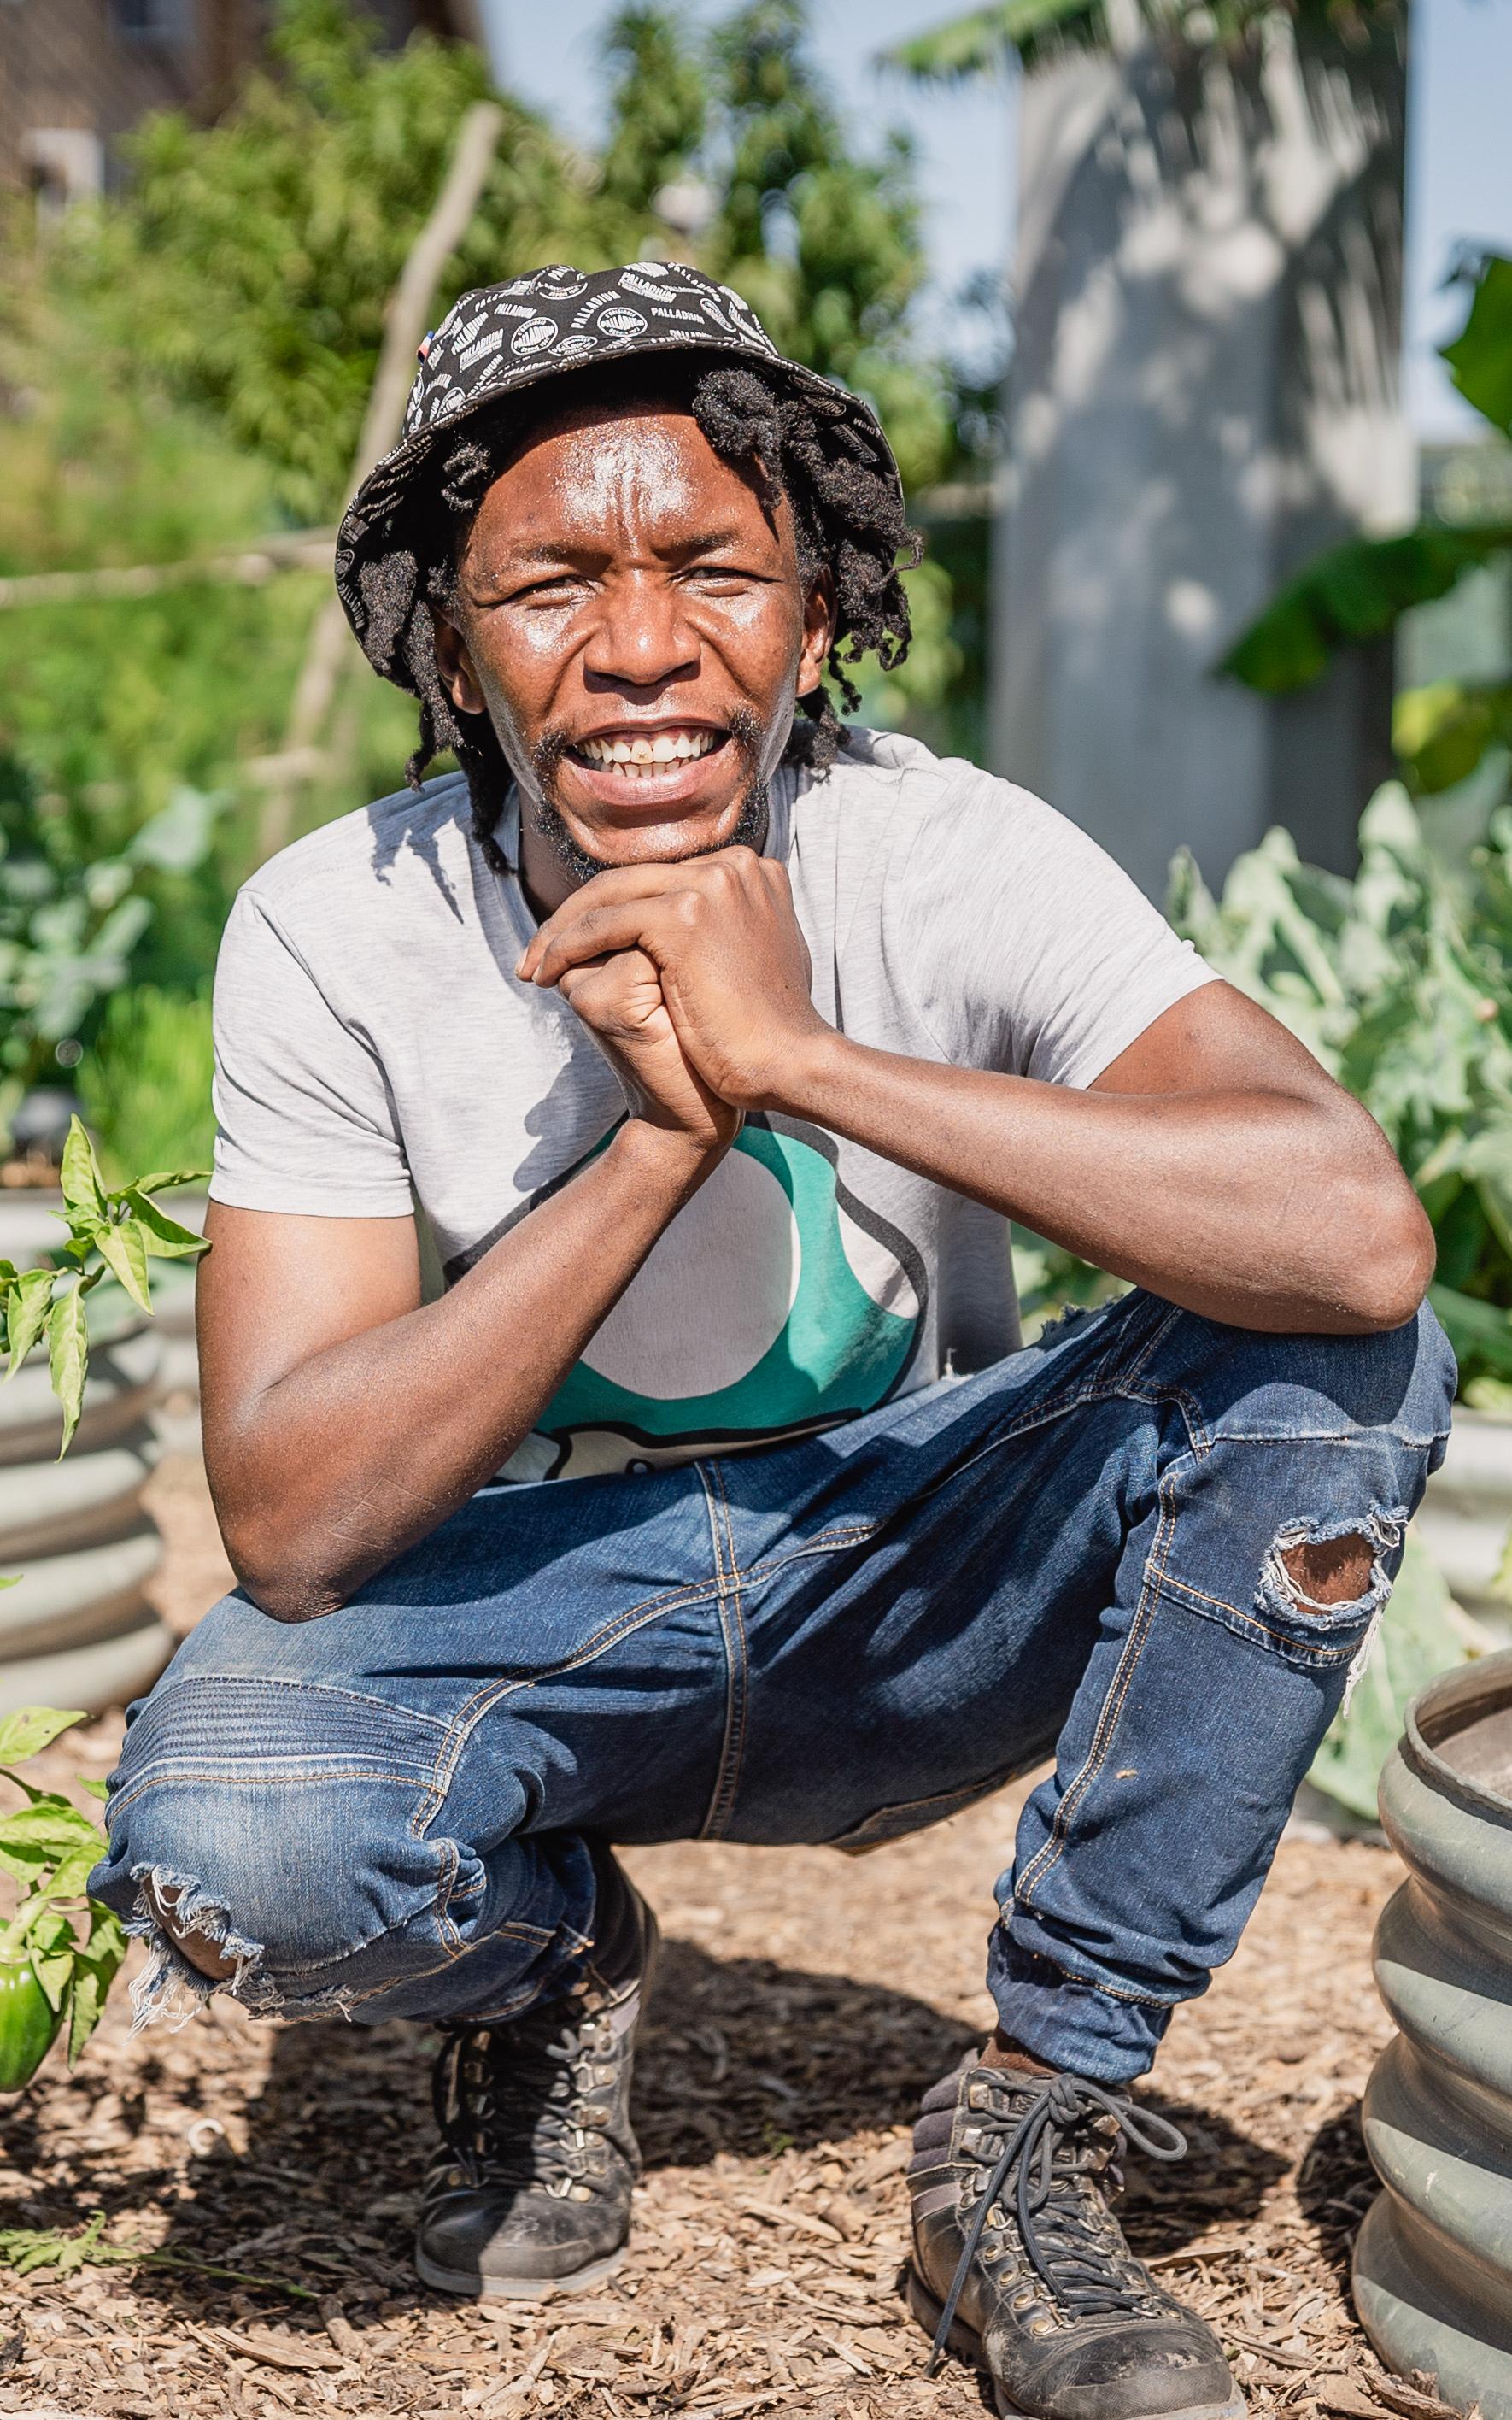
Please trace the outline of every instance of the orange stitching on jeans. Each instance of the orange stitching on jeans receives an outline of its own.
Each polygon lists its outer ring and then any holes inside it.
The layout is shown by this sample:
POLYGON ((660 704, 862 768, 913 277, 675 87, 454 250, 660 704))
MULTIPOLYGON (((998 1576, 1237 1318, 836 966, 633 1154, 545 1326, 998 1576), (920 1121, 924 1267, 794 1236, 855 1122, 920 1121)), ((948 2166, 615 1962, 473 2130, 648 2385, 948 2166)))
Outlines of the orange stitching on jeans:
POLYGON ((445 1749, 438 1759, 429 1783, 424 1786, 422 1798, 434 1801, 427 1811, 418 1808, 410 1827, 416 1838, 443 1804, 455 1779, 457 1764, 476 1725, 505 1697, 579 1668, 618 1644, 635 1629, 646 1625, 665 1612, 695 1605, 716 1593, 712 1583, 689 1583, 675 1590, 641 1601, 606 1624, 572 1654, 526 1675, 483 1689, 454 1717, 445 1749))
MULTIPOLYGON (((1214 1607, 1280 1646, 1293 1648, 1319 1661, 1333 1663, 1349 1660, 1355 1651, 1352 1639, 1335 1647, 1273 1629, 1255 1615, 1197 1589, 1175 1575, 1162 1575, 1161 1590, 1178 1590, 1214 1607)), ((1356 1629, 1362 1627, 1366 1617, 1361 1617, 1351 1626, 1356 1629)))
POLYGON ((1134 1617, 1083 1765, 1068 1786, 1057 1809, 1051 1838, 1030 1862, 1021 1881, 1015 1885, 1015 1899, 1028 1908, 1034 1905, 1032 1894, 1063 1855, 1073 1818, 1108 1761, 1112 1741, 1150 1630, 1176 1522, 1175 1508, 1167 1494, 1171 1471, 1161 1481, 1162 1522, 1149 1559, 1134 1617))
POLYGON ((726 1717, 715 1783, 706 1815, 697 1838, 717 1838, 732 1810, 743 1758, 748 1667, 747 1644, 730 1507, 717 1461, 712 1458, 696 1464, 707 1504, 718 1586, 717 1606, 726 1660, 726 1717))
MULTIPOLYGON (((1171 2009, 1177 2003, 1085 1976, 1038 1947, 1014 1942, 1014 1947, 1024 1949, 1026 1954, 1054 1968, 1056 1972, 1086 1989, 1134 2005, 1165 2009, 1171 2009)), ((1011 1941, 1011 1908, 1000 1911, 997 1920, 1011 1941)))

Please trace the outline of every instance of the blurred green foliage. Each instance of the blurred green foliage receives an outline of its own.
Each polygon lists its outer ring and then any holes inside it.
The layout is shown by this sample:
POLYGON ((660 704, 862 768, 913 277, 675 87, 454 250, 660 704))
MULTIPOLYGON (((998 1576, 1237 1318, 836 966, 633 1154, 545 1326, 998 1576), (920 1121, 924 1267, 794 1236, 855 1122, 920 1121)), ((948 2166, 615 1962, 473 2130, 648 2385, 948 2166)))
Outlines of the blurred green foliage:
POLYGON ((1361 868, 1352 882, 1301 863, 1289 834, 1273 829, 1258 848, 1237 860, 1216 902, 1186 852, 1174 862, 1169 918, 1222 974, 1280 1017, 1373 1112, 1413 1181, 1434 1227, 1439 1257, 1431 1298, 1459 1358, 1462 1394, 1479 1408, 1512 1409, 1512 809, 1500 809, 1462 886, 1436 860, 1406 789, 1395 783, 1377 793, 1360 825, 1361 868))
MULTIPOLYGON (((1229 652, 1220 668, 1263 693, 1279 694, 1307 686, 1322 675, 1339 648, 1395 631, 1404 613, 1445 596, 1471 573, 1488 565, 1512 566, 1512 526, 1502 520, 1458 527, 1426 519, 1399 536, 1354 539, 1324 551, 1284 586, 1229 652)), ((1512 749, 1512 670, 1483 681, 1443 680, 1400 694, 1394 714, 1394 743, 1410 787, 1422 796, 1434 796, 1469 778, 1493 752, 1512 749)), ((1512 258, 1484 255, 1475 265, 1465 327, 1441 352, 1459 391, 1502 440, 1512 437, 1512 258)))
MULTIPOLYGON (((210 408, 229 439, 267 466, 289 512, 311 522, 332 518, 341 504, 381 337, 384 305, 440 185, 461 116, 489 87, 479 52, 418 33, 397 53, 378 48, 378 26, 336 0, 285 0, 269 71, 254 75, 224 121, 205 129, 180 112, 152 116, 125 147, 133 180, 118 203, 76 228, 67 247, 69 271, 122 358, 155 376, 178 399, 210 408)), ((690 180, 708 197, 687 240, 699 261, 748 295, 785 349, 867 392, 886 416, 910 479, 934 476, 949 441, 947 380, 915 356, 905 319, 924 268, 907 147, 888 136, 875 161, 860 156, 808 62, 798 0, 752 0, 707 35, 667 8, 629 8, 612 22, 606 40, 611 118, 601 156, 585 157, 506 95, 507 123, 483 198, 437 292, 438 318, 458 292, 561 258, 587 270, 668 249, 675 239, 656 205, 669 187, 690 180)))
MULTIPOLYGON (((1069 51, 1111 49, 1115 37, 1109 0, 996 0, 995 4, 949 20, 894 47, 886 55, 890 64, 925 82, 948 82, 992 73, 1012 58, 1029 70, 1048 63, 1069 51)), ((1266 24, 1283 13, 1315 35, 1334 35, 1355 48, 1375 31, 1394 38, 1404 18, 1400 0, 1285 0, 1284 8, 1275 0, 1135 0, 1136 13, 1154 40, 1193 50, 1230 49, 1263 38, 1266 24)), ((1128 11, 1119 18, 1118 40, 1128 47, 1128 11)))
MULTIPOLYGON (((8 473, 0 493, 0 577, 180 561, 242 550, 277 529, 332 522, 342 503, 392 287, 438 190, 462 115, 488 87, 480 54, 421 33, 393 52, 345 0, 284 0, 268 63, 214 127, 171 112, 147 120, 125 147, 129 181, 103 205, 35 235, 15 205, 0 280, 0 390, 8 473)), ((198 1143, 133 1143, 108 1110, 105 1082, 156 1119, 171 1003, 197 1018, 229 900, 253 863, 262 761, 276 754, 324 577, 287 571, 255 586, 193 581, 141 598, 31 605, 0 613, 0 752, 6 763, 0 916, 10 975, 1 975, 0 1057, 16 1085, 49 1073, 57 1040, 83 1039, 91 1114, 120 1160, 199 1158, 198 1143), (131 855, 136 837, 190 791, 217 803, 194 861, 173 866, 131 855), (153 1004, 139 1017, 104 1008, 113 987, 150 985, 153 1004)), ((605 38, 610 122, 600 152, 586 156, 514 100, 483 203, 436 296, 438 318, 461 289, 563 257, 586 268, 681 250, 742 289, 796 356, 865 390, 882 411, 909 482, 930 481, 960 453, 950 376, 920 350, 910 316, 924 270, 910 159, 898 139, 860 151, 810 65, 798 0, 752 0, 711 30, 655 6, 624 9, 605 38)), ((314 824, 396 786, 413 737, 413 705, 354 665, 334 713, 331 773, 305 790, 301 821, 314 824)), ((929 722, 961 674, 950 579, 929 564, 911 577, 918 638, 910 664, 870 684, 866 710, 879 721, 929 722)))
POLYGON ((108 1180, 121 1184, 140 1165, 166 1168, 210 1166, 215 1127, 210 1094, 213 1063, 209 991, 177 995, 139 983, 110 997, 79 1075, 84 1114, 98 1141, 108 1180))

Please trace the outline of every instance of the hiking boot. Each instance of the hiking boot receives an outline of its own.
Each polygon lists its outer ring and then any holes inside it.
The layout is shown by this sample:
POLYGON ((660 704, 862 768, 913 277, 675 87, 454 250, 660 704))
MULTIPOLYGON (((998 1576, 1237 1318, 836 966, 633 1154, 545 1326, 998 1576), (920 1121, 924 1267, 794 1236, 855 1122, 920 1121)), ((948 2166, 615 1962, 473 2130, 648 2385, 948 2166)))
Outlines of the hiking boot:
POLYGON ((1122 2180, 1118 2164, 1126 2140, 1158 2160, 1181 2157, 1185 2140, 1169 2121, 1077 2076, 968 2064, 933 2087, 923 2102, 908 2179, 913 2206, 914 2260, 909 2281, 910 2306, 934 2335, 932 2371, 947 2347, 987 2370, 1000 2412, 1036 2420, 1241 2420, 1245 2409, 1212 2331, 1160 2288, 1130 2250, 1109 2205, 1122 2180))
POLYGON ((539 2297, 560 2288, 584 2289, 609 2277, 623 2259, 640 2158, 628 2110, 636 2037, 654 1966, 658 1933, 654 1916, 611 1856, 599 1860, 600 1890, 593 1957, 572 1993, 502 2023, 455 2029, 436 2060, 433 2099, 444 2146, 426 2177, 414 2253, 423 2282, 460 2295, 539 2297))

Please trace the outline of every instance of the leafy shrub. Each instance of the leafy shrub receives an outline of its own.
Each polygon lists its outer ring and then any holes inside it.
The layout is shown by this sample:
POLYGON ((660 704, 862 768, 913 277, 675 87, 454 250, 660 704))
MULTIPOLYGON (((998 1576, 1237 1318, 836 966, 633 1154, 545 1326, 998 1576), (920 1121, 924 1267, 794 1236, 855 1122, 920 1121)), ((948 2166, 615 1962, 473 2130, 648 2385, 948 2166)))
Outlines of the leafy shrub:
POLYGON ((155 914, 151 877, 190 876, 209 848, 217 803, 198 793, 183 788, 116 854, 100 854, 96 836, 64 796, 43 794, 27 768, 13 758, 0 758, 0 1106, 8 1115, 23 1089, 47 1075, 85 1024, 100 999, 118 988, 155 914))
POLYGON ((1218 970, 1285 1022, 1377 1117, 1418 1190, 1434 1227, 1439 1257, 1431 1298, 1459 1358, 1462 1392, 1472 1404, 1501 1408, 1512 1403, 1512 810, 1498 811, 1463 890, 1437 863, 1405 788, 1393 783, 1377 793, 1360 824, 1361 868, 1352 882, 1301 863, 1289 834, 1278 829, 1236 862, 1216 903, 1186 851, 1174 861, 1169 917, 1218 970))
POLYGON ((208 989, 185 996, 145 985, 118 992, 111 999, 78 1071, 78 1087, 86 1118, 100 1142, 108 1172, 116 1173, 135 1166, 174 1167, 209 1164, 216 1128, 210 1101, 213 1066, 210 1001, 208 989))

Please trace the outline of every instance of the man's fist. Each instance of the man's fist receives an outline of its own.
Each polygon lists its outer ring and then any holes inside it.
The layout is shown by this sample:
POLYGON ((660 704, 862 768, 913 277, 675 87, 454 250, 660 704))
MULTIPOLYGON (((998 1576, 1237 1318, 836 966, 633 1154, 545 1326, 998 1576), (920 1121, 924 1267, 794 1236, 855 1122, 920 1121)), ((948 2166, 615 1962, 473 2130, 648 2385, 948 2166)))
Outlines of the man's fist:
POLYGON ((664 1001, 656 967, 642 951, 628 950, 564 968, 557 987, 591 1033, 618 1077, 631 1116, 687 1139, 702 1151, 720 1151, 733 1141, 742 1123, 740 1111, 714 1095, 687 1061, 664 1001))
POLYGON ((614 869, 590 880, 542 925, 517 964, 520 978, 558 986, 578 1004, 568 985, 578 971, 608 953, 638 952, 651 962, 685 1058, 711 1094, 745 1111, 777 1105, 796 1053, 829 1032, 811 1005, 810 957, 795 918, 786 870, 775 861, 739 845, 684 862, 614 869))

